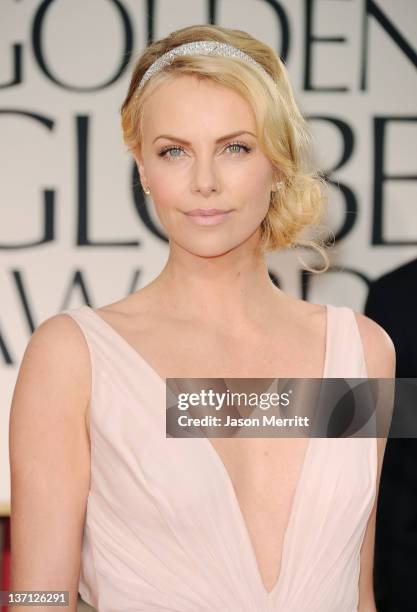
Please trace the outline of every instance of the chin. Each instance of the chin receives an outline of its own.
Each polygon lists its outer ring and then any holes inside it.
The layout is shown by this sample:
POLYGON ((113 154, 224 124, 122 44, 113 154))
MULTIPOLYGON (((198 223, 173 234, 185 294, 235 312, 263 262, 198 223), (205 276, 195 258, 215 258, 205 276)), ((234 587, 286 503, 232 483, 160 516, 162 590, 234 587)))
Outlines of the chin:
POLYGON ((231 242, 230 239, 225 241, 218 240, 216 244, 202 244, 202 241, 196 242, 192 241, 186 242, 179 242, 173 241, 180 247, 191 254, 199 257, 210 258, 219 257, 226 254, 239 246, 239 242, 231 242))
POLYGON ((249 224, 245 232, 243 227, 239 228, 231 225, 227 228, 212 228, 200 231, 198 227, 195 231, 183 231, 179 228, 175 228, 175 231, 167 232, 170 244, 187 252, 196 256, 209 258, 219 257, 237 249, 254 249, 260 237, 260 229, 259 225, 254 223, 252 228, 249 224))

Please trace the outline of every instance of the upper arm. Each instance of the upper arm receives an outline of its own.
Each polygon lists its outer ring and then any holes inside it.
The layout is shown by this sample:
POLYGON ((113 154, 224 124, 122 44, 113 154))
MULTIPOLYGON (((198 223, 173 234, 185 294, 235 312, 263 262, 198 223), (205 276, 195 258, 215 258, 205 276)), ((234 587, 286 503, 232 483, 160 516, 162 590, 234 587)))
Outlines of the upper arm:
MULTIPOLYGON (((66 590, 70 592, 70 611, 76 610, 83 530, 90 477, 90 447, 85 418, 91 390, 91 373, 88 348, 82 332, 76 323, 66 314, 58 314, 46 320, 36 329, 28 343, 21 362, 12 398, 9 428, 9 439, 11 478, 11 590, 66 590)), ((48 605, 45 610, 57 609, 48 605)))
MULTIPOLYGON (((396 358, 395 349, 391 338, 381 326, 366 316, 359 313, 355 313, 364 349, 368 378, 384 378, 395 379, 396 358)), ((380 478, 386 443, 386 437, 377 437, 377 451, 378 459, 377 472, 376 495, 374 504, 368 520, 361 549, 360 558, 359 603, 359 612, 376 612, 373 589, 374 544, 375 540, 376 515, 380 478)))

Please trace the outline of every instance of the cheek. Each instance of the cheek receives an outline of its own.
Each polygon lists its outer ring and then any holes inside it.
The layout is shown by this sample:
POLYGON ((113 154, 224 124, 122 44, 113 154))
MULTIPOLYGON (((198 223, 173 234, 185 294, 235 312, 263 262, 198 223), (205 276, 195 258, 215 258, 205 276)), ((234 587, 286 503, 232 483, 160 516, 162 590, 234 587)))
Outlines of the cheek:
POLYGON ((178 202, 180 201, 180 197, 179 193, 180 189, 178 182, 170 179, 169 175, 163 173, 155 174, 149 177, 149 182, 153 186, 150 197, 155 207, 162 212, 167 211, 178 206, 178 202))
POLYGON ((239 190, 243 190, 254 199, 256 199, 258 202, 264 200, 266 196, 269 197, 273 175, 273 172, 271 166, 263 160, 258 160, 246 168, 243 176, 237 177, 236 184, 239 190))
POLYGON ((170 189, 168 184, 164 183, 153 189, 152 193, 152 197, 155 207, 166 210, 173 206, 174 201, 172 190, 170 189))
POLYGON ((272 173, 269 171, 261 171, 256 173, 249 173, 245 181, 240 184, 239 189, 243 194, 244 200, 252 212, 255 217, 262 213, 266 214, 269 206, 271 194, 271 189, 272 173))
POLYGON ((270 191, 270 184, 265 181, 260 179, 249 186, 246 191, 248 198, 252 202, 258 207, 263 207, 269 205, 270 191))

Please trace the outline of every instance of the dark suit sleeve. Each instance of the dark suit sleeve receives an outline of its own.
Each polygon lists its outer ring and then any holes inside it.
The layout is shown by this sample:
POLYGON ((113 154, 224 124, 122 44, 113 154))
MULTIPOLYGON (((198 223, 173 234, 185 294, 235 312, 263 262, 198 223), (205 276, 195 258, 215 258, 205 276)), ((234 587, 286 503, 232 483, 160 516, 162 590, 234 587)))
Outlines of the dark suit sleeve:
MULTIPOLYGON (((392 438, 387 441, 381 477, 377 511, 375 549, 374 579, 375 595, 378 612, 415 612, 417 608, 417 439, 407 438, 392 438)), ((417 325, 417 309, 414 311, 415 289, 417 285, 414 274, 405 282, 400 278, 400 287, 394 273, 372 284, 365 305, 364 314, 378 323, 385 329, 392 339, 396 350, 396 377, 416 377, 417 325)))

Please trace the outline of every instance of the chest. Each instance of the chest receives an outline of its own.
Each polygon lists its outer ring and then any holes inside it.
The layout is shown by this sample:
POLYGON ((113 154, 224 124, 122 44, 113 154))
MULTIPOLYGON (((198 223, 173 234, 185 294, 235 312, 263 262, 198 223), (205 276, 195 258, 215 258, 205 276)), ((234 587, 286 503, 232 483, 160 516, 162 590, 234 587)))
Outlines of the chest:
POLYGON ((280 570, 284 540, 294 502, 295 495, 306 458, 309 439, 304 438, 211 438, 208 441, 223 464, 234 490, 235 498, 248 534, 258 566, 259 572, 266 589, 270 591, 277 580, 280 570))
POLYGON ((283 377, 318 378, 323 376, 327 344, 324 330, 282 330, 263 334, 255 338, 242 336, 236 339, 226 337, 220 333, 210 333, 199 329, 185 330, 170 327, 160 327, 156 339, 155 332, 144 329, 136 334, 126 334, 130 339, 130 343, 145 359, 148 363, 161 377, 178 378, 220 377, 235 378, 279 378, 283 377))

